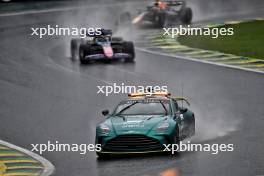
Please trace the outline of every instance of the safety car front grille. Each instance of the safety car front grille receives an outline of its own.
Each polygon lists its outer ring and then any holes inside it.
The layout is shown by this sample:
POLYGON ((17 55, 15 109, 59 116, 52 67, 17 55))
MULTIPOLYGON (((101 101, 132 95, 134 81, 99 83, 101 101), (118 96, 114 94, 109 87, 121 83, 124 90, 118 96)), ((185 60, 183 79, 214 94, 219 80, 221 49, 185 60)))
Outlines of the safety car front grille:
POLYGON ((116 137, 107 142, 104 147, 105 150, 114 151, 146 151, 161 150, 163 149, 163 145, 156 139, 142 135, 120 135, 116 137))

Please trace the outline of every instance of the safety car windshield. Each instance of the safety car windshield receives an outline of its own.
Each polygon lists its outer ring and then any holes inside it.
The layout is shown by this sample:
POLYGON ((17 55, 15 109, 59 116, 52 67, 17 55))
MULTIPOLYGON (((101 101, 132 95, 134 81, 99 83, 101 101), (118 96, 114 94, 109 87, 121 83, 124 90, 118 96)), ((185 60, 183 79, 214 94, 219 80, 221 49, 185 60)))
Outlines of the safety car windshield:
POLYGON ((117 108, 116 107, 115 115, 123 115, 121 116, 128 115, 162 115, 166 116, 166 115, 170 114, 170 108, 169 101, 167 100, 155 100, 157 99, 151 100, 146 99, 142 100, 131 100, 125 101, 119 104, 117 108))

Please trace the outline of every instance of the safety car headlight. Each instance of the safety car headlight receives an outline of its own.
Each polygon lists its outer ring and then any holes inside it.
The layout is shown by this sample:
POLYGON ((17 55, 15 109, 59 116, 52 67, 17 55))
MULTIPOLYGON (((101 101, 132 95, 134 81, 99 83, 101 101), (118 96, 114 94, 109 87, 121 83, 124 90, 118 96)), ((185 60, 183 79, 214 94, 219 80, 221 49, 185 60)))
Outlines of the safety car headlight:
POLYGON ((168 122, 164 122, 162 123, 156 128, 156 132, 158 132, 158 133, 166 131, 169 127, 169 123, 168 122))
POLYGON ((108 125, 102 124, 99 126, 99 128, 101 132, 101 133, 106 134, 108 134, 110 131, 110 127, 106 126, 108 125))

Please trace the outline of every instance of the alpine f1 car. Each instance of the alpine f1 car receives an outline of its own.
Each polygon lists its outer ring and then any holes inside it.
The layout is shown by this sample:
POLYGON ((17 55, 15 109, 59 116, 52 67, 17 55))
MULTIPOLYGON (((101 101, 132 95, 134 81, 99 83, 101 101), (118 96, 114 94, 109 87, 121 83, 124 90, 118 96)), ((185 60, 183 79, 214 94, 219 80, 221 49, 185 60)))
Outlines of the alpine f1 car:
POLYGON ((121 24, 128 24, 126 23, 131 20, 132 24, 141 24, 145 22, 150 22, 154 24, 159 27, 165 27, 174 24, 179 23, 186 24, 190 24, 192 20, 192 10, 191 8, 186 6, 186 2, 183 0, 167 0, 159 1, 161 0, 156 0, 154 4, 154 5, 149 6, 144 10, 139 10, 139 13, 132 20, 131 14, 128 12, 122 13, 120 17, 119 22, 121 24))
POLYGON ((98 36, 89 36, 85 39, 72 39, 71 42, 71 55, 74 60, 76 58, 78 53, 79 53, 79 58, 81 63, 89 63, 92 61, 96 61, 101 60, 106 62, 110 62, 114 60, 123 60, 126 62, 134 62, 135 54, 133 42, 129 41, 125 41, 120 37, 112 37, 112 31, 110 30, 102 30, 102 34, 98 36))
POLYGON ((106 110, 102 111, 102 114, 108 118, 96 126, 96 145, 101 144, 101 151, 96 153, 100 157, 105 157, 112 154, 146 153, 153 152, 164 152, 164 144, 178 144, 180 140, 193 136, 195 133, 195 120, 194 113, 189 109, 178 104, 179 101, 184 101, 190 106, 189 102, 184 98, 170 96, 170 94, 166 92, 157 92, 152 94, 146 93, 137 93, 129 94, 129 98, 121 101, 111 114, 106 110))

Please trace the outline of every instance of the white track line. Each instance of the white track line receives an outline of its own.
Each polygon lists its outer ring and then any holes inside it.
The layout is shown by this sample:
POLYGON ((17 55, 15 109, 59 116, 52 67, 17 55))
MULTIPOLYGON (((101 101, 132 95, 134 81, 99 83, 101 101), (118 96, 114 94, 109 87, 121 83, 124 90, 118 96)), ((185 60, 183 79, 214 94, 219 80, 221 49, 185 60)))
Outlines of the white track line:
POLYGON ((40 176, 49 176, 53 174, 54 174, 55 168, 53 164, 51 162, 37 154, 32 152, 28 150, 15 145, 4 141, 0 140, 0 144, 1 144, 10 148, 14 149, 27 155, 40 162, 44 167, 44 169, 40 176))
POLYGON ((264 74, 264 71, 254 70, 255 69, 244 68, 236 66, 229 65, 220 63, 214 63, 209 61, 196 59, 186 57, 182 56, 178 56, 173 54, 157 52, 158 51, 151 51, 147 49, 141 48, 136 47, 137 50, 145 52, 152 54, 164 56, 176 58, 184 60, 187 60, 197 62, 209 64, 214 65, 230 68, 238 69, 240 70, 253 72, 258 73, 264 74))

